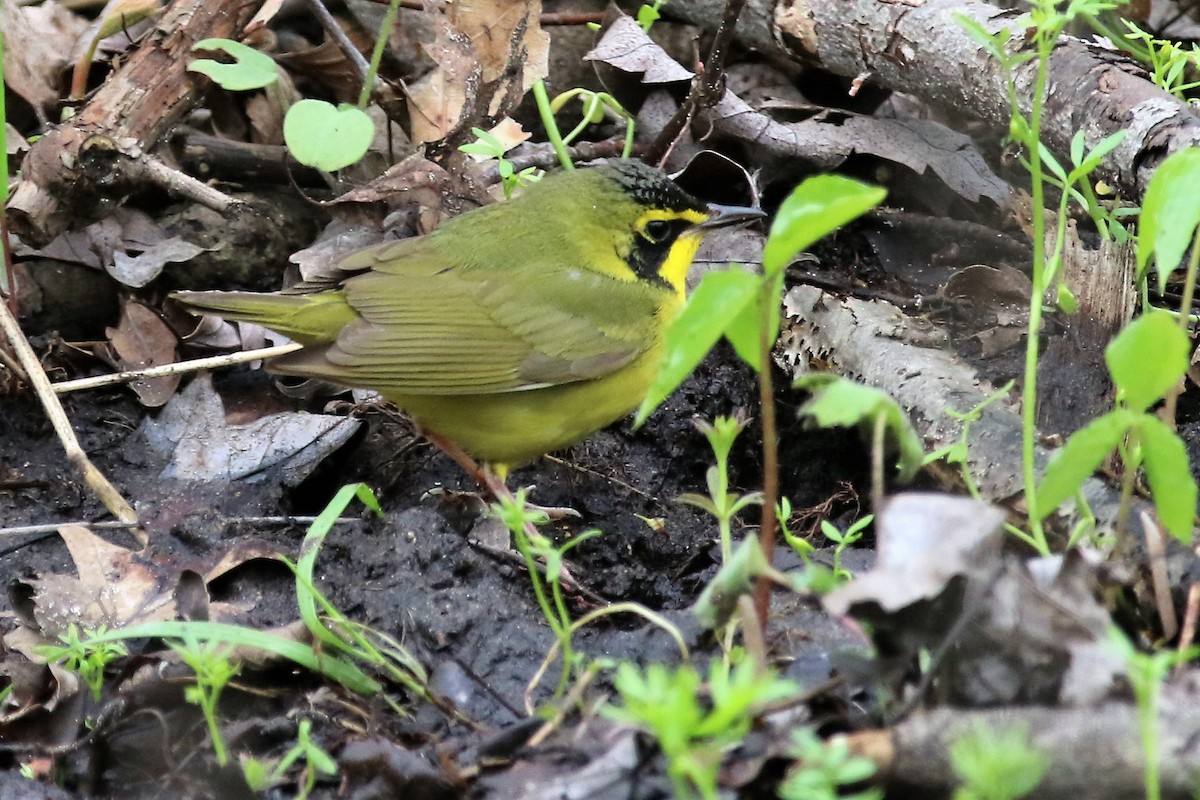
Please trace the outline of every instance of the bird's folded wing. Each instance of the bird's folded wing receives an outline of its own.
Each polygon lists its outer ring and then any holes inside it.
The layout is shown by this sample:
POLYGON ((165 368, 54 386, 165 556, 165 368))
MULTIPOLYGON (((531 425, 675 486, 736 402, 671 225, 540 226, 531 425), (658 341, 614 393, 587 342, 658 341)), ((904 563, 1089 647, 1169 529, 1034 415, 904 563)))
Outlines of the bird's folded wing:
POLYGON ((561 274, 516 280, 503 270, 454 270, 429 263, 426 269, 410 258, 402 275, 372 271, 349 279, 342 285, 349 303, 363 318, 346 326, 333 344, 296 353, 275 361, 276 370, 399 394, 461 395, 519 391, 602 377, 629 363, 651 346, 656 298, 642 287, 584 270, 571 270, 569 291, 561 274))

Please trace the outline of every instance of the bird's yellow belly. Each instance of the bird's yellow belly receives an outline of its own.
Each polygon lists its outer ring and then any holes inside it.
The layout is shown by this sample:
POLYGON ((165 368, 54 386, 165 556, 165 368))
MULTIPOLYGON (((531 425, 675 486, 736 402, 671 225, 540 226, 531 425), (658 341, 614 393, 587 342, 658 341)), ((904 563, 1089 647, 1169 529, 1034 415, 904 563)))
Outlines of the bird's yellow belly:
POLYGON ((387 394, 388 398, 411 415, 425 429, 453 441, 474 457, 495 464, 517 465, 531 461, 548 452, 562 449, 631 412, 640 403, 657 371, 661 353, 659 348, 653 348, 629 365, 603 378, 532 390, 491 394, 446 396, 387 394))

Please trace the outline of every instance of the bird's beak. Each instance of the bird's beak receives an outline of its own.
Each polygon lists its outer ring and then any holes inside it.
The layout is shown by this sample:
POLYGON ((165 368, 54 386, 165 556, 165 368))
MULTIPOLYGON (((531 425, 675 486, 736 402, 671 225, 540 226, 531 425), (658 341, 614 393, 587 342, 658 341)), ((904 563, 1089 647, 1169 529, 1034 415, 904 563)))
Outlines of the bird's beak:
POLYGON ((710 214, 710 218, 695 226, 692 230, 708 231, 719 228, 744 225, 767 217, 766 213, 759 208, 725 205, 710 203, 707 207, 710 214))

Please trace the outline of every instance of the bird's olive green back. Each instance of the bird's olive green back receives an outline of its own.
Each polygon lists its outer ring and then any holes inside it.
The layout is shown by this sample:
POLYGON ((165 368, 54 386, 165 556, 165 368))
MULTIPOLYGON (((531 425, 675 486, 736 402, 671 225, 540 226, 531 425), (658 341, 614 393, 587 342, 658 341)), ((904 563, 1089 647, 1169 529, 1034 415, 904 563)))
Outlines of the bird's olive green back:
POLYGON ((631 194, 626 183, 634 181, 652 197, 655 189, 668 196, 674 185, 649 168, 631 167, 622 172, 607 167, 551 177, 519 198, 457 217, 427 236, 374 247, 348 256, 339 266, 351 275, 341 284, 345 303, 362 318, 345 325, 332 345, 294 353, 273 362, 278 371, 408 394, 453 395, 520 391, 604 376, 627 364, 656 343, 662 331, 655 320, 662 308, 682 301, 676 290, 633 273, 627 259, 635 222, 645 209, 631 194))

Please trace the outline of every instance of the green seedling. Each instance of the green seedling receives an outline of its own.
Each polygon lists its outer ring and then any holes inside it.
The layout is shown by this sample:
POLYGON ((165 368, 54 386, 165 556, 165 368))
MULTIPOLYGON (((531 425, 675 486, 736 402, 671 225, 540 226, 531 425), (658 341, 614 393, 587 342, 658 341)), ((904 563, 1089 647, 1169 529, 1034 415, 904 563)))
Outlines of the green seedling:
POLYGON ((743 660, 728 671, 719 660, 711 663, 707 687, 709 702, 703 702, 701 680, 695 669, 686 663, 673 670, 660 663, 650 664, 643 670, 628 662, 619 664, 613 682, 623 704, 601 710, 606 717, 643 729, 653 735, 668 763, 667 772, 678 800, 714 800, 718 797, 717 780, 722 752, 743 740, 757 714, 766 706, 794 695, 800 688, 794 683, 769 673, 759 673, 751 661, 743 660))
POLYGON ((472 132, 476 137, 476 141, 459 146, 459 150, 470 155, 476 155, 495 160, 506 200, 519 188, 523 188, 541 179, 543 172, 534 167, 530 167, 517 171, 512 163, 504 156, 509 148, 493 134, 480 128, 473 128, 472 132))
MULTIPOLYGON (((321 100, 305 99, 294 104, 285 115, 283 130, 286 146, 299 163, 326 172, 336 171, 359 161, 366 153, 374 139, 375 124, 365 111, 370 100, 389 31, 393 28, 401 0, 391 0, 378 33, 372 55, 356 106, 344 103, 337 106, 321 100)), ((235 41, 224 39, 206 39, 196 44, 193 49, 224 51, 236 60, 232 65, 205 59, 193 61, 187 69, 205 74, 228 91, 243 91, 267 87, 278 80, 278 67, 271 58, 235 41)))
POLYGON ((243 756, 241 760, 242 773, 251 791, 262 792, 286 782, 286 773, 296 764, 302 764, 300 789, 294 800, 306 800, 314 788, 319 775, 336 775, 337 766, 332 757, 311 739, 311 720, 304 719, 298 724, 297 743, 277 762, 272 765, 249 756, 243 756))
POLYGON ((706 479, 709 492, 707 496, 693 493, 686 493, 678 497, 677 501, 697 507, 712 515, 718 522, 722 562, 727 562, 732 554, 732 522, 735 516, 744 509, 762 503, 762 492, 757 492, 741 495, 730 493, 728 469, 730 452, 735 441, 749 421, 735 417, 718 416, 712 423, 697 420, 696 425, 708 441, 716 459, 716 464, 707 470, 706 479))
POLYGON ((1115 451, 1119 453, 1125 468, 1122 508, 1127 510, 1138 468, 1143 466, 1161 524, 1181 542, 1190 543, 1197 499, 1197 483, 1191 474, 1185 445, 1176 432, 1149 410, 1181 380, 1188 366, 1190 343, 1169 313, 1154 309, 1131 323, 1106 347, 1105 358, 1117 391, 1117 408, 1096 419, 1070 436, 1047 466, 1035 498, 1040 520, 1077 493, 1087 478, 1115 451))
MULTIPOLYGON (((994 34, 974 20, 961 15, 957 18, 966 31, 988 51, 1005 73, 1010 105, 1009 138, 1023 149, 1023 156, 1031 178, 1033 264, 1022 394, 1022 465, 1030 540, 1039 553, 1048 554, 1050 550, 1042 523, 1048 513, 1038 504, 1036 450, 1037 369, 1043 310, 1042 299, 1049 289, 1059 268, 1066 225, 1066 201, 1060 203, 1054 248, 1048 253, 1042 243, 1046 242, 1046 184, 1057 179, 1064 188, 1076 183, 1086 187, 1086 178, 1105 152, 1119 143, 1111 136, 1084 155, 1084 138, 1076 137, 1079 146, 1072 145, 1072 160, 1078 164, 1069 172, 1059 167, 1040 140, 1049 76, 1049 60, 1062 32, 1077 16, 1093 17, 1120 5, 1109 0, 1073 0, 1065 4, 1052 0, 1033 0, 1030 10, 1014 24, 1021 33, 1021 47, 1015 46, 1013 32, 1008 27, 994 34), (1034 80, 1029 97, 1019 91, 1013 70, 1030 61, 1035 62, 1034 80)), ((1065 307, 1073 304, 1069 292, 1060 288, 1057 295, 1065 307)))
POLYGON ((883 791, 877 787, 857 792, 845 793, 842 788, 866 782, 876 773, 876 766, 869 758, 853 755, 845 738, 840 736, 824 741, 810 728, 799 728, 794 731, 790 754, 796 761, 779 787, 777 793, 780 800, 883 800, 883 791))
POLYGON ((588 530, 556 547, 550 540, 537 532, 536 526, 549 522, 544 512, 531 510, 526 504, 524 490, 518 490, 515 495, 501 497, 492 510, 511 532, 516 548, 524 558, 536 600, 557 641, 558 649, 562 652, 563 665, 555 697, 562 697, 572 676, 583 668, 582 655, 576 655, 572 641, 575 628, 563 594, 562 579, 566 552, 600 534, 599 530, 588 530), (538 560, 544 563, 545 578, 539 569, 538 560))
POLYGON ((867 528, 873 523, 874 515, 867 515, 853 522, 844 533, 827 520, 822 520, 820 526, 823 535, 835 544, 832 576, 836 585, 841 585, 853 579, 853 574, 841 565, 842 554, 845 549, 861 540, 867 528))
POLYGON ((777 518, 779 519, 781 531, 786 541, 807 566, 811 563, 810 559, 815 547, 805 539, 791 530, 790 521, 792 514, 792 507, 790 501, 787 497, 782 497, 777 507, 777 518))
MULTIPOLYGON (((776 533, 775 513, 778 493, 778 429, 775 416, 773 380, 769 366, 770 354, 780 331, 782 291, 786 267, 798 253, 883 201, 886 191, 835 175, 823 175, 804 180, 780 206, 765 245, 761 276, 734 266, 705 274, 678 318, 666 331, 662 367, 636 414, 635 425, 640 425, 678 387, 722 337, 728 340, 741 359, 757 370, 763 432, 763 514, 759 533, 762 552, 770 564, 776 533)), ((769 599, 768 585, 760 580, 755 601, 761 625, 765 625, 769 599)))
POLYGON ((1111 39, 1148 65, 1151 81, 1158 87, 1180 99, 1187 99, 1186 95, 1192 90, 1200 86, 1200 81, 1188 81, 1188 77, 1196 74, 1200 66, 1200 46, 1192 42, 1190 49, 1168 40, 1155 38, 1130 20, 1122 18, 1120 22, 1129 30, 1124 36, 1110 34, 1111 39))
POLYGON ((171 647, 195 674, 196 683, 185 690, 185 700, 200 707, 207 724, 218 765, 224 766, 228 761, 228 756, 216 716, 219 699, 225 687, 239 671, 240 667, 232 663, 228 657, 233 648, 210 640, 203 643, 195 637, 185 635, 177 642, 170 643, 171 647))
POLYGON ((1020 725, 996 731, 980 723, 973 730, 963 735, 950 745, 951 764, 960 782, 953 795, 954 800, 1016 800, 1032 792, 1041 781, 1049 765, 1049 758, 1029 743, 1029 731, 1020 725))
POLYGON ((96 642, 95 637, 106 634, 107 628, 103 626, 93 632, 88 632, 85 639, 80 637, 80 629, 73 623, 58 638, 62 645, 41 645, 34 650, 49 663, 60 663, 68 670, 78 674, 91 691, 94 700, 99 701, 101 697, 105 670, 115 660, 129 655, 127 649, 121 642, 96 642))
POLYGON ((645 3, 640 6, 637 12, 636 19, 638 24, 647 34, 651 28, 661 17, 661 8, 666 4, 668 0, 655 0, 651 3, 645 3))
POLYGON ((1193 646, 1183 650, 1175 651, 1165 650, 1149 653, 1140 652, 1120 630, 1113 628, 1110 632, 1109 646, 1121 656, 1126 664, 1128 680, 1132 689, 1137 707, 1139 730, 1143 748, 1144 772, 1144 795, 1147 800, 1161 800, 1160 774, 1161 769, 1158 719, 1162 685, 1171 671, 1176 667, 1193 660, 1200 654, 1200 647, 1193 646))

